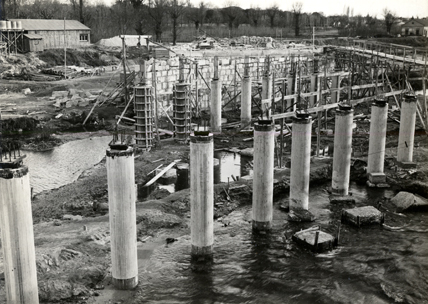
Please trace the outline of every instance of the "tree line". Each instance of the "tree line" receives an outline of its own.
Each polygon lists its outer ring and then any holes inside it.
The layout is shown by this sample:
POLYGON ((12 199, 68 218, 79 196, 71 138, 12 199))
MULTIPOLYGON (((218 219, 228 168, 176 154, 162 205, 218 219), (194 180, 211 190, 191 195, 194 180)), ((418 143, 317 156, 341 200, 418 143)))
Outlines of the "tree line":
POLYGON ((335 27, 344 30, 349 34, 357 34, 365 29, 373 29, 375 25, 386 25, 387 32, 390 32, 396 18, 394 14, 388 10, 384 11, 385 20, 381 22, 373 16, 353 16, 352 9, 346 8, 343 15, 331 16, 326 16, 321 12, 305 13, 301 2, 293 3, 290 11, 280 10, 277 4, 273 4, 265 9, 255 6, 248 9, 242 9, 231 0, 227 1, 222 8, 217 8, 202 0, 197 5, 193 5, 187 0, 117 0, 111 6, 101 3, 88 3, 84 0, 68 0, 68 2, 62 2, 58 0, 0 0, 0 11, 2 20, 15 18, 28 19, 72 19, 79 20, 91 29, 92 42, 105 38, 123 34, 153 35, 157 42, 168 38, 174 45, 179 39, 192 40, 199 30, 224 27, 228 29, 229 35, 233 35, 239 27, 264 28, 268 30, 289 29, 291 34, 297 37, 301 35, 303 30, 317 28, 335 27), (189 34, 191 28, 193 34, 189 34), (186 35, 192 37, 182 37, 186 35))

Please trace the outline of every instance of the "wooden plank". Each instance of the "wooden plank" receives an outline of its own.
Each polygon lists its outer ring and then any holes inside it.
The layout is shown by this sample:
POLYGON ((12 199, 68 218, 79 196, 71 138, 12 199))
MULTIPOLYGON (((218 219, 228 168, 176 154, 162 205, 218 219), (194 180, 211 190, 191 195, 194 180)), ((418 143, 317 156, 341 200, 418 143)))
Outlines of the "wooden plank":
POLYGON ((182 160, 180 159, 176 160, 175 160, 170 164, 166 167, 159 173, 143 186, 143 187, 147 187, 153 184, 157 180, 161 177, 170 169, 177 163, 182 160))
MULTIPOLYGON (((321 106, 310 108, 305 111, 308 113, 316 113, 320 111, 326 110, 338 107, 340 103, 335 103, 333 104, 329 104, 321 106)), ((270 116, 274 120, 284 118, 292 117, 296 116, 294 112, 289 112, 285 113, 277 114, 270 116)), ((367 97, 351 101, 351 104, 354 105, 365 102, 372 101, 377 96, 369 96, 371 97, 367 97)), ((405 91, 403 90, 396 90, 398 91, 389 92, 382 95, 386 97, 401 94, 405 91)))

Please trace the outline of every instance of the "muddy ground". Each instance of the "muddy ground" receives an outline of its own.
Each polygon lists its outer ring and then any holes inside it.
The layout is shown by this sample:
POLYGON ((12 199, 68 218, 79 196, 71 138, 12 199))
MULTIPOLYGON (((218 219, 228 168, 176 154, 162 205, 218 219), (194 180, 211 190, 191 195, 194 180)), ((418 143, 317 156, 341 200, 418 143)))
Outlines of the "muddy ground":
MULTIPOLYGON (((43 192, 33 197, 33 215, 39 289, 39 295, 42 303, 127 303, 134 291, 114 291, 110 283, 110 245, 109 241, 107 183, 105 159, 82 174, 76 182, 51 191, 43 192)), ((84 130, 79 122, 53 118, 59 114, 84 117, 93 104, 80 108, 55 108, 50 98, 52 91, 73 89, 90 90, 100 90, 105 86, 112 73, 108 72, 104 75, 64 81, 41 83, 0 80, 1 93, 0 102, 2 109, 12 109, 4 114, 30 116, 39 121, 39 125, 28 138, 36 136, 41 126, 50 129, 57 144, 84 137, 86 133, 73 132, 84 130), (21 89, 31 88, 32 94, 23 95, 21 89), (30 115, 35 112, 47 112, 30 115)), ((190 233, 189 222, 189 189, 170 194, 165 190, 156 190, 146 199, 137 201, 138 245, 140 272, 144 271, 155 249, 160 246, 165 246, 167 238, 173 239, 190 233)), ((398 170, 393 161, 396 151, 399 123, 389 119, 385 167, 390 185, 397 190, 405 189, 428 198, 428 137, 418 126, 415 142, 415 159, 418 164, 417 170, 398 170)), ((137 152, 135 162, 136 183, 143 184, 151 177, 147 174, 161 164, 168 164, 177 159, 187 162, 189 157, 189 145, 179 144, 172 139, 163 139, 149 152, 137 152)), ((214 198, 216 225, 223 225, 223 217, 242 205, 251 205, 252 189, 252 180, 241 179, 236 182, 216 185, 214 198)), ((355 110, 355 115, 364 114, 358 119, 353 139, 354 152, 351 179, 364 184, 366 180, 364 169, 368 148, 369 106, 358 106, 355 110)), ((215 137, 215 149, 252 148, 252 141, 244 141, 249 135, 231 127, 215 137)), ((104 125, 91 123, 87 128, 99 135, 104 135, 113 129, 114 117, 122 111, 111 104, 97 109, 98 122, 104 118, 104 125)), ((314 158, 311 167, 311 185, 318 183, 327 184, 331 178, 331 157, 314 158)), ((281 197, 288 193, 289 169, 275 169, 275 204, 283 204, 281 197)), ((0 304, 5 302, 4 280, 2 259, 0 259, 0 304)), ((291 138, 285 137, 283 164, 289 161, 291 138)), ((324 134, 321 139, 321 147, 332 146, 333 136, 324 134)), ((334 111, 330 111, 327 121, 327 129, 334 129, 334 111)), ((229 122, 239 117, 237 113, 228 113, 229 122)), ((399 117, 399 112, 391 112, 392 117, 399 117)), ((132 132, 132 126, 126 126, 126 130, 132 132)), ((313 152, 317 137, 313 137, 313 152)))

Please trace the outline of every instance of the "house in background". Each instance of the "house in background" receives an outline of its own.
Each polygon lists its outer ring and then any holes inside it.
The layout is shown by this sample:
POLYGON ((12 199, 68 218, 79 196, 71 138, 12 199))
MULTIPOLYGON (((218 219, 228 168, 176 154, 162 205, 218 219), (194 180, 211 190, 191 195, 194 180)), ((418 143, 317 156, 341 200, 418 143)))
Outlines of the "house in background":
MULTIPOLYGON (((28 47, 32 46, 36 46, 35 51, 46 49, 64 48, 64 42, 68 48, 74 48, 88 46, 90 45, 90 28, 76 20, 67 20, 41 19, 9 19, 13 22, 21 22, 24 36, 24 45, 28 47), (40 43, 42 43, 43 49, 41 49, 40 43)), ((25 51, 32 51, 34 50, 28 49, 25 51)))
POLYGON ((408 35, 423 36, 428 37, 428 18, 420 19, 413 19, 413 18, 403 24, 402 27, 402 36, 410 36, 408 35))

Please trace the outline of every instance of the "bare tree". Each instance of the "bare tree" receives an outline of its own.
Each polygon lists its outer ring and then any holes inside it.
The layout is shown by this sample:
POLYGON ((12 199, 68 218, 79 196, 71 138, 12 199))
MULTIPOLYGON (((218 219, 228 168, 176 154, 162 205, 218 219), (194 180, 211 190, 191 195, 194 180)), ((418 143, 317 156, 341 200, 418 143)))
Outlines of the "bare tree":
POLYGON ((173 45, 176 45, 177 38, 178 24, 178 19, 184 14, 185 8, 185 1, 183 0, 170 0, 168 8, 169 16, 171 17, 172 21, 172 27, 173 45))
POLYGON ((168 4, 167 0, 152 0, 148 7, 148 15, 150 18, 152 22, 150 23, 153 31, 154 31, 156 41, 160 41, 165 25, 165 19, 167 12, 168 4))
POLYGON ((385 22, 386 30, 388 34, 390 34, 392 26, 394 23, 396 19, 396 17, 395 13, 394 13, 387 8, 384 8, 383 11, 383 15, 385 22))
POLYGON ((271 6, 266 9, 266 13, 269 19, 270 25, 271 28, 275 27, 275 18, 277 15, 279 11, 279 8, 277 4, 275 3, 274 2, 271 6))
POLYGON ((303 3, 301 2, 296 2, 292 4, 292 9, 294 20, 294 24, 295 36, 299 36, 300 32, 300 19, 302 12, 303 3))
POLYGON ((258 27, 260 24, 260 20, 262 16, 262 12, 259 6, 251 6, 251 8, 247 10, 247 17, 250 22, 256 27, 258 27))
POLYGON ((228 25, 229 29, 231 29, 235 26, 237 28, 242 20, 243 10, 234 3, 236 2, 230 1, 229 0, 225 2, 225 6, 221 11, 224 18, 228 25))
POLYGON ((197 7, 192 6, 189 1, 187 11, 188 9, 188 17, 194 24, 196 29, 199 29, 204 24, 207 10, 207 4, 203 1, 199 2, 199 3, 197 7))

